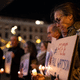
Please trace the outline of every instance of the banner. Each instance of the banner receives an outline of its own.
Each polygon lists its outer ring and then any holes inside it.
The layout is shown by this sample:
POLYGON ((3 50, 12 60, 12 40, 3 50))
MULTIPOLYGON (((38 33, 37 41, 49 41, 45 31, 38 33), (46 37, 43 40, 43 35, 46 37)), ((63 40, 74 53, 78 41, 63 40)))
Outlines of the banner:
POLYGON ((26 53, 28 54, 24 54, 21 58, 20 67, 20 71, 22 71, 23 76, 24 76, 28 75, 29 65, 30 53, 26 53))
POLYGON ((6 53, 5 58, 6 56, 5 61, 5 73, 11 74, 10 73, 11 69, 12 57, 11 58, 12 52, 10 51, 6 53))
POLYGON ((49 64, 49 68, 50 74, 54 76, 55 72, 56 74, 57 75, 58 75, 60 79, 61 80, 68 80, 69 75, 70 71, 71 63, 72 63, 72 59, 74 55, 73 55, 76 44, 77 39, 77 35, 73 36, 72 36, 64 38, 59 39, 55 41, 52 41, 52 44, 56 44, 52 47, 51 46, 52 52, 51 63, 49 64))

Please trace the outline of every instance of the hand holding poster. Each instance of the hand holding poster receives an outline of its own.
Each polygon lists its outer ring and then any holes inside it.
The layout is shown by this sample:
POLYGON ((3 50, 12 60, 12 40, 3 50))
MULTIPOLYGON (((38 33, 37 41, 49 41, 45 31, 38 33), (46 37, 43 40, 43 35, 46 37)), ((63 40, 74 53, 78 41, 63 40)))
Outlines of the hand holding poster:
POLYGON ((21 57, 20 67, 20 71, 22 71, 23 76, 29 75, 28 74, 29 65, 30 53, 28 53, 24 55, 21 57))
POLYGON ((6 56, 5 61, 5 73, 6 73, 10 74, 11 68, 12 57, 10 56, 12 56, 12 52, 10 51, 8 52, 7 52, 5 56, 6 56))
POLYGON ((51 61, 51 65, 49 65, 50 67, 50 74, 54 75, 55 71, 57 75, 59 75, 60 80, 68 80, 70 69, 73 56, 74 50, 76 45, 77 35, 74 36, 72 36, 60 39, 55 41, 55 45, 56 44, 53 49, 54 49, 52 53, 53 55, 51 61))

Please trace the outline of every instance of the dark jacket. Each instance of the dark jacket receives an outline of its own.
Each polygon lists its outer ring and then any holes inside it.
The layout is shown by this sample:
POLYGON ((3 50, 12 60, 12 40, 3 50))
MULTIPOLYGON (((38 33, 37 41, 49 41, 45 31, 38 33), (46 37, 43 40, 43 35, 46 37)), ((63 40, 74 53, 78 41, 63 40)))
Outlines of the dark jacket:
MULTIPOLYGON (((71 79, 69 80, 79 80, 80 76, 79 78, 80 74, 80 71, 79 73, 80 69, 80 43, 78 43, 78 47, 75 54, 73 64, 71 75, 71 79)), ((76 34, 78 29, 80 29, 80 21, 76 22, 75 21, 74 25, 68 28, 68 32, 67 36, 71 36, 76 34)))
POLYGON ((18 73, 20 65, 20 60, 22 55, 24 55, 24 50, 18 46, 16 47, 9 48, 8 52, 9 51, 11 51, 16 55, 14 56, 16 57, 12 58, 11 71, 11 80, 17 80, 18 78, 18 73))
POLYGON ((0 48, 0 68, 4 67, 3 66, 3 59, 2 61, 3 53, 3 52, 0 48))

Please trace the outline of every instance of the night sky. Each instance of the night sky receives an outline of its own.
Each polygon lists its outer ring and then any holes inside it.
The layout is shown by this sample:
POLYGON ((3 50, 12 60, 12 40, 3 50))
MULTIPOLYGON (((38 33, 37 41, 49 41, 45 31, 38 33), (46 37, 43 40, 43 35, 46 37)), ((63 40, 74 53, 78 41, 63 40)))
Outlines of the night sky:
MULTIPOLYGON (((73 1, 75 0, 50 0, 52 1, 48 0, 13 0, 13 2, 12 2, 5 7, 0 11, 0 15, 14 17, 23 18, 28 19, 32 19, 37 20, 35 19, 40 20, 41 20, 49 22, 51 22, 50 17, 50 13, 53 7, 54 9, 54 5, 55 6, 62 3, 67 2, 72 2, 76 4, 77 4, 78 7, 80 7, 80 1, 78 0, 73 1)), ((4 4, 6 4, 5 2, 4 4)))

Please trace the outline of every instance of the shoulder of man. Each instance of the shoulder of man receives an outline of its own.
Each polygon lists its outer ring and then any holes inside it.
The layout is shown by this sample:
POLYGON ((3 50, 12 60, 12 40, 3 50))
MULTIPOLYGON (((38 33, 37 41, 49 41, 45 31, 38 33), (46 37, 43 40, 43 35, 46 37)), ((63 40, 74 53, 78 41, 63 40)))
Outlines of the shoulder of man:
POLYGON ((80 29, 80 21, 76 21, 78 22, 75 22, 74 26, 76 30, 80 29))

